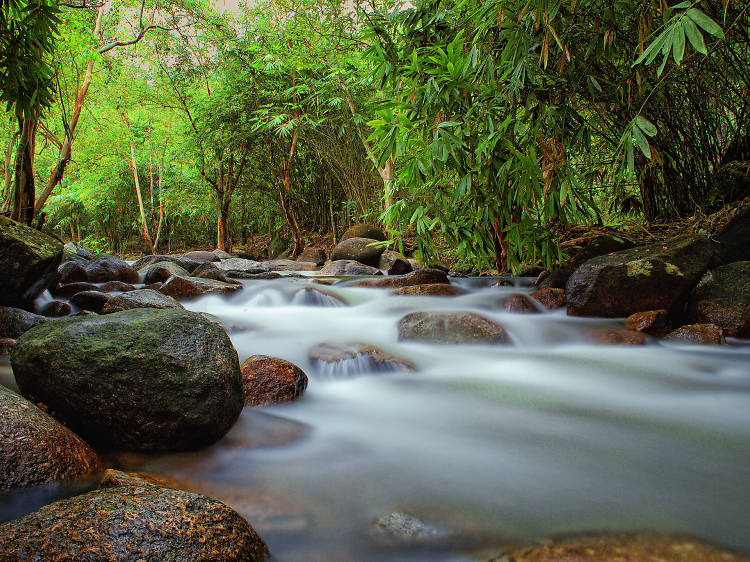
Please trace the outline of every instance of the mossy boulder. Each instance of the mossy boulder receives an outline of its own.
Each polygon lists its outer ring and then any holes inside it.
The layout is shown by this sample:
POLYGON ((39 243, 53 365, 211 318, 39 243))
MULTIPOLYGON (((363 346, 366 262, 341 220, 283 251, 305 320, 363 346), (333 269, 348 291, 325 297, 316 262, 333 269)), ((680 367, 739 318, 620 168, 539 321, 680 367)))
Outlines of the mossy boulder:
POLYGON ((307 387, 308 378, 304 371, 296 365, 284 359, 262 355, 253 355, 241 364, 240 368, 246 405, 259 406, 291 401, 301 396, 307 387))
POLYGON ((4 490, 43 484, 52 481, 80 478, 100 470, 101 466, 98 456, 81 438, 26 399, 0 385, 0 489, 4 490))
POLYGON ((579 316, 625 317, 644 310, 671 309, 683 301, 707 269, 716 259, 716 245, 706 237, 692 234, 682 236, 665 242, 646 245, 594 258, 581 265, 569 279, 566 286, 567 314, 579 316))
POLYGON ((221 502, 200 494, 159 486, 137 478, 111 478, 107 487, 50 504, 17 520, 0 524, 0 559, 7 560, 88 560, 94 561, 145 560, 171 562, 219 560, 226 561, 255 561, 268 559, 269 553, 266 544, 250 525, 236 512, 221 502))
POLYGON ((570 276, 584 263, 593 258, 607 254, 632 248, 633 243, 625 238, 613 235, 601 234, 568 246, 564 249, 567 259, 556 269, 552 271, 550 275, 545 277, 539 284, 540 288, 564 288, 570 276))
POLYGON ((362 223, 360 224, 356 224, 348 228, 341 237, 340 242, 351 238, 366 238, 381 241, 385 241, 386 237, 382 230, 376 226, 362 223))
POLYGON ((152 451, 187 450, 209 445, 224 435, 235 422, 243 406, 243 398, 238 357, 223 327, 205 315, 178 309, 146 309, 129 310, 107 315, 66 318, 38 326, 20 337, 11 354, 11 363, 20 391, 32 400, 46 403, 56 416, 94 445, 130 450, 152 451))
POLYGON ((62 259, 63 251, 63 243, 27 226, 0 215, 0 305, 27 308, 46 289, 56 284, 57 278, 57 269, 62 259))
POLYGON ((508 342, 508 337, 502 326, 478 314, 466 312, 448 313, 424 312, 414 312, 403 317, 398 324, 398 341, 411 341, 450 344, 502 344, 508 342))
POLYGON ((101 313, 104 314, 109 314, 135 308, 180 309, 184 308, 178 301, 171 297, 152 289, 140 289, 131 291, 110 298, 103 307, 101 313))
POLYGON ((726 265, 709 272, 703 277, 691 296, 688 305, 687 319, 691 323, 711 323, 720 327, 726 335, 742 338, 750 338, 750 261, 741 261, 726 265))
POLYGON ((353 237, 341 241, 332 251, 331 256, 331 260, 354 260, 369 266, 376 267, 379 265, 379 259, 384 250, 384 246, 376 246, 377 240, 369 238, 353 237))
POLYGON ((20 335, 34 327, 49 321, 44 316, 38 315, 24 310, 11 307, 0 306, 0 338, 8 338, 17 339, 20 335))

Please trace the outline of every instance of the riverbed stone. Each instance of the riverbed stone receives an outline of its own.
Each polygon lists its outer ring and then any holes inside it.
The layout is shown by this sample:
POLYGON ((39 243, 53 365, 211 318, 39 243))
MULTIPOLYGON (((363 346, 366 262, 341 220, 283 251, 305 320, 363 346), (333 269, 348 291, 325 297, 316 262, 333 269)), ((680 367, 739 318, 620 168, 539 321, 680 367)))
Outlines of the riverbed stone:
POLYGON ((73 282, 66 284, 57 286, 49 289, 51 294, 56 297, 69 298, 78 293, 84 291, 101 291, 101 287, 93 283, 85 282, 73 282))
POLYGON ((52 300, 45 305, 40 312, 44 317, 54 318, 66 316, 71 313, 72 309, 70 304, 64 301, 52 300))
POLYGON ((414 365, 410 362, 399 358, 375 346, 364 343, 352 343, 348 344, 320 344, 310 349, 309 360, 325 373, 339 376, 344 375, 354 375, 366 372, 390 372, 399 371, 410 372, 415 370, 414 365))
POLYGON ((36 326, 47 322, 49 319, 43 316, 24 310, 12 307, 0 306, 0 338, 9 338, 16 339, 25 332, 36 326))
POLYGON ((99 256, 85 267, 88 282, 101 283, 109 281, 122 281, 128 283, 139 283, 139 276, 138 272, 124 261, 114 256, 104 254, 99 256))
POLYGON ((65 261, 58 268, 59 283, 64 284, 76 282, 84 282, 88 279, 85 267, 88 262, 70 261, 65 261))
POLYGON ((182 254, 182 257, 195 261, 199 263, 212 262, 218 262, 221 258, 215 253, 211 251, 201 250, 195 250, 197 251, 192 251, 182 254))
POLYGON ((77 435, 27 400, 12 391, 0 386, 0 489, 5 490, 42 484, 52 481, 74 479, 89 475, 101 470, 101 464, 96 452, 77 435))
POLYGON ((152 289, 139 289, 111 297, 105 304, 101 312, 103 314, 110 314, 124 310, 140 308, 168 309, 166 308, 185 309, 178 301, 171 297, 152 289))
POLYGON ((297 259, 297 261, 304 262, 313 263, 317 266, 322 266, 325 262, 327 258, 325 250, 321 248, 317 247, 306 247, 297 259))
POLYGON ((262 355, 252 355, 240 365, 245 399, 245 405, 260 406, 291 401, 301 396, 307 387, 308 378, 304 371, 296 365, 284 359, 262 355))
POLYGON ((341 242, 350 238, 366 238, 381 241, 385 241, 386 237, 382 230, 377 226, 361 223, 352 226, 345 230, 340 240, 341 242))
POLYGON ((135 261, 132 266, 135 270, 140 270, 146 267, 146 266, 161 262, 167 261, 175 263, 189 272, 191 272, 197 268, 200 264, 200 263, 184 256, 176 255, 168 255, 155 254, 142 257, 135 261))
POLYGON ((667 340, 688 343, 708 345, 720 345, 726 343, 723 330, 719 326, 709 323, 705 324, 691 324, 685 325, 669 333, 665 338, 667 340))
POLYGON ((552 310, 561 308, 566 305, 566 295, 564 289, 551 287, 545 287, 534 292, 529 295, 546 308, 552 310))
POLYGON ((594 258, 581 265, 571 276, 566 285, 567 311, 569 315, 582 316, 621 317, 645 310, 670 309, 683 301, 716 257, 715 244, 702 235, 688 234, 665 242, 646 245, 594 258))
POLYGON ((227 283, 231 283, 232 281, 226 274, 224 270, 220 269, 215 262, 205 262, 196 268, 191 274, 192 277, 207 279, 211 279, 227 283))
POLYGON ((157 282, 165 282, 173 275, 189 276, 189 272, 184 268, 174 262, 164 261, 149 265, 139 271, 145 285, 157 282))
POLYGON ((509 313, 532 314, 537 314, 540 312, 525 295, 517 294, 512 294, 501 299, 500 303, 500 307, 509 313))
POLYGON ((452 538, 454 534, 450 529, 429 523, 417 517, 401 511, 395 511, 387 515, 376 518, 372 523, 369 534, 374 541, 385 546, 404 546, 427 545, 435 546, 452 538))
MULTIPOLYGON (((215 256, 219 258, 219 260, 224 259, 229 259, 233 257, 232 254, 226 251, 219 248, 215 248, 212 252, 215 256)), ((209 263, 211 262, 207 262, 205 263, 209 263)))
POLYGON ((381 269, 386 271, 388 275, 403 275, 409 273, 413 270, 412 265, 404 255, 394 250, 385 250, 380 257, 378 267, 381 269))
POLYGON ((285 259, 281 259, 280 258, 263 262, 269 271, 316 271, 318 268, 318 264, 311 262, 307 262, 299 260, 285 259))
POLYGON ((458 296, 466 293, 466 291, 452 285, 441 283, 430 283, 426 284, 411 285, 394 289, 392 292, 393 295, 407 295, 430 296, 458 296))
POLYGON ((268 559, 269 552, 265 542, 241 516, 223 503, 200 494, 154 485, 142 479, 110 479, 103 488, 53 503, 19 519, 0 524, 0 556, 4 559, 75 560, 109 561, 122 560, 156 560, 170 562, 219 560, 226 561, 255 561, 268 559))
POLYGON ((379 263, 379 259, 384 250, 384 246, 375 246, 377 240, 369 238, 353 237, 341 241, 331 252, 331 260, 354 260, 373 267, 377 267, 379 263))
POLYGON ((222 260, 216 264, 221 270, 226 271, 228 276, 232 272, 239 272, 253 274, 263 273, 268 271, 268 269, 263 263, 253 260, 241 258, 230 258, 232 259, 222 260))
POLYGON ((379 279, 365 280, 359 282, 354 286, 361 287, 373 287, 398 288, 416 285, 433 284, 450 284, 447 274, 443 271, 439 269, 420 269, 402 276, 390 276, 379 279))
POLYGON ((103 284, 98 289, 103 292, 125 292, 132 291, 136 289, 135 285, 118 281, 110 281, 103 284))
POLYGON ((643 333, 621 328, 595 327, 589 327, 584 330, 584 335, 590 343, 605 345, 645 345, 648 340, 647 336, 643 333))
POLYGON ((223 327, 207 316, 180 309, 139 308, 100 316, 72 317, 40 325, 21 336, 11 355, 11 364, 19 387, 24 397, 47 404, 56 416, 94 445, 128 450, 161 451, 195 449, 213 443, 226 433, 238 417, 243 404, 242 386, 237 355, 223 327))
POLYGON ((71 241, 64 244, 63 249, 63 262, 72 261, 77 261, 80 263, 86 263, 96 258, 95 255, 84 247, 71 241))
POLYGON ((296 293, 294 297, 293 304, 308 306, 314 306, 333 307, 346 305, 342 298, 332 292, 313 287, 305 287, 296 293))
POLYGON ((70 299, 71 303, 82 309, 98 313, 101 313, 106 304, 111 297, 109 294, 96 290, 89 290, 76 293, 70 299))
POLYGON ((398 324, 398 341, 413 341, 448 344, 501 344, 509 342, 504 328, 495 322, 475 313, 465 312, 448 313, 426 312, 414 312, 403 317, 398 324))
POLYGON ((740 261, 723 266, 709 272, 703 277, 688 301, 687 319, 691 324, 711 323, 721 327, 726 335, 742 338, 750 338, 750 261, 740 261))
POLYGON ((63 244, 57 240, 25 225, 0 215, 0 306, 28 308, 37 296, 57 282, 57 269, 61 261, 63 252, 63 244))
POLYGON ((645 311, 632 314, 625 320, 625 327, 629 330, 645 333, 656 337, 660 337, 666 334, 669 330, 671 324, 668 311, 664 309, 645 311))
POLYGON ((163 294, 176 298, 188 298, 200 296, 206 294, 224 294, 233 292, 243 288, 240 284, 223 282, 212 279, 173 275, 167 280, 159 290, 163 294))
POLYGON ((336 260, 327 264, 317 272, 321 275, 334 276, 339 276, 350 275, 354 276, 361 275, 381 275, 382 273, 378 268, 369 266, 353 260, 336 260))

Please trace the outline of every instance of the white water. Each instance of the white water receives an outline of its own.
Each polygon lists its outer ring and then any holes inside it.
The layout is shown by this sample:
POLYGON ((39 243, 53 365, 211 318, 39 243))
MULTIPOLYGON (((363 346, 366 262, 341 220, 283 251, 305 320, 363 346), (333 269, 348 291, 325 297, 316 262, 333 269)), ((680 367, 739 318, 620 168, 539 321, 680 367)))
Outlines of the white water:
MULTIPOLYGON (((392 296, 385 290, 337 285, 322 287, 310 279, 245 280, 245 289, 227 298, 211 296, 185 303, 187 308, 215 315, 226 327, 242 361, 252 354, 279 356, 298 364, 310 376, 307 392, 294 403, 259 409, 246 408, 236 427, 221 442, 203 452, 137 460, 138 469, 172 474, 230 503, 256 527, 278 560, 464 560, 483 546, 538 539, 565 531, 648 530, 685 533, 750 552, 750 346, 738 341, 720 348, 652 343, 646 346, 601 346, 585 343, 584 330, 592 326, 622 326, 617 320, 569 318, 561 311, 530 315, 504 313, 498 305, 502 297, 528 289, 487 287, 488 280, 455 280, 471 292, 459 297, 392 296), (475 311, 505 326, 513 343, 507 346, 413 344, 397 342, 397 321, 415 310, 475 311), (350 377, 322 372, 307 359, 310 349, 319 343, 369 343, 416 365, 415 373, 362 373, 350 377), (372 519, 402 510, 440 527, 454 530, 458 538, 433 548, 382 547, 368 535, 372 519), (298 291, 311 285, 341 298, 349 306, 339 306, 331 297, 313 298, 298 291), (257 495, 272 507, 273 516, 259 515, 257 495), (280 434, 282 444, 269 444, 280 434)), ((358 359, 350 362, 357 373, 369 363, 358 359)))

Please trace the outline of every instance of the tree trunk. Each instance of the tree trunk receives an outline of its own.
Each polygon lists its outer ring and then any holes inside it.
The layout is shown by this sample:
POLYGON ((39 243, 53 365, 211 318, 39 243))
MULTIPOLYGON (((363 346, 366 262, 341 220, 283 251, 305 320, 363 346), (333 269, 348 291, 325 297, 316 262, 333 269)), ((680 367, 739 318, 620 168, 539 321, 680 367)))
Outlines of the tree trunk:
POLYGON ((148 245, 152 254, 155 253, 154 244, 150 235, 141 193, 140 184, 138 174, 137 163, 135 158, 134 147, 131 136, 129 139, 130 153, 130 165, 133 176, 139 210, 142 233, 145 241, 148 245))
POLYGON ((217 223, 217 248, 223 251, 230 251, 230 244, 227 227, 230 209, 231 199, 220 198, 218 202, 217 223))
POLYGON ((33 165, 34 141, 37 119, 33 113, 26 116, 19 124, 20 135, 15 158, 15 179, 14 198, 11 219, 31 225, 34 215, 35 186, 34 182, 33 165))

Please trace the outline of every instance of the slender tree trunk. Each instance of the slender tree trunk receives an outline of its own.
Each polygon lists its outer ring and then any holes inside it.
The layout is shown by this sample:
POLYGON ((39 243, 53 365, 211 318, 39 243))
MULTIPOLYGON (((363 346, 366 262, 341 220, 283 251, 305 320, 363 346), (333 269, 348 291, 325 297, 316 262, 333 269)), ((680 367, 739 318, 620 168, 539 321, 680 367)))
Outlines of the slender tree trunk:
POLYGON ((13 179, 14 173, 13 160, 13 156, 19 137, 19 132, 15 125, 15 119, 12 115, 9 120, 9 139, 5 150, 4 161, 4 178, 2 199, 0 202, 0 211, 10 211, 14 197, 13 192, 13 179))
POLYGON ((164 212, 162 194, 162 190, 163 168, 164 158, 167 146, 167 141, 165 141, 164 149, 163 149, 161 157, 158 164, 158 171, 157 188, 158 192, 159 214, 155 238, 154 239, 154 248, 155 252, 158 247, 160 237, 164 218, 164 212))
POLYGON ((76 243, 80 243, 81 238, 80 227, 80 218, 78 212, 76 212, 76 236, 75 241, 76 243))
POLYGON ((221 198, 219 202, 217 214, 217 248, 224 251, 230 251, 230 245, 227 227, 230 209, 231 200, 221 198))
POLYGON ((14 200, 11 219, 31 225, 34 215, 35 183, 34 185, 33 164, 34 140, 37 120, 35 114, 25 116, 20 123, 20 132, 15 161, 15 177, 14 200))
POLYGON ((130 166, 134 180, 134 182, 139 210, 142 234, 153 255, 155 249, 154 244, 150 235, 141 193, 140 184, 138 174, 137 163, 135 157, 134 146, 131 138, 129 139, 130 153, 130 166))

